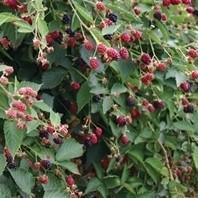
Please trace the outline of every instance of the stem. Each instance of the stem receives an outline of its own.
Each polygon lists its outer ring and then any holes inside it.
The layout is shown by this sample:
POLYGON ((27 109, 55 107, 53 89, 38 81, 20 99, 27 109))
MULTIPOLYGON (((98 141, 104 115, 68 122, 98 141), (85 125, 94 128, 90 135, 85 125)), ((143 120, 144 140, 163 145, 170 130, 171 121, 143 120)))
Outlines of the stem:
POLYGON ((174 179, 170 165, 169 158, 168 160, 168 155, 166 150, 162 143, 158 140, 158 142, 164 154, 167 168, 169 172, 170 179, 173 180, 174 180, 174 179))

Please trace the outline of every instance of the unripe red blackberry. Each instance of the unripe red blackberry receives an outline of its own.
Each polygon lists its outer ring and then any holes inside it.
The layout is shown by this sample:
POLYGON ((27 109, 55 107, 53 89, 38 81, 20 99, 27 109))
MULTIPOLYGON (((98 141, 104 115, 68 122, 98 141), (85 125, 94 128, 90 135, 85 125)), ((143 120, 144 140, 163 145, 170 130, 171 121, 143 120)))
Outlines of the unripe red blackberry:
POLYGON ((48 182, 48 176, 46 175, 42 175, 38 177, 37 178, 38 182, 42 184, 47 184, 48 182))
POLYGON ((193 80, 197 80, 198 78, 198 70, 195 70, 191 72, 191 77, 193 80))
POLYGON ((127 124, 127 120, 125 116, 120 116, 116 118, 116 123, 119 124, 117 125, 121 127, 126 125, 127 124))
POLYGON ((183 82, 180 84, 181 91, 182 90, 184 92, 189 92, 191 87, 189 82, 187 81, 183 82))
POLYGON ((71 176, 73 175, 70 175, 66 177, 66 182, 69 187, 73 187, 71 186, 75 185, 75 181, 73 177, 71 176))
POLYGON ((141 115, 141 113, 138 108, 134 107, 131 111, 131 113, 130 111, 132 119, 138 119, 141 115))
POLYGON ((143 53, 140 58, 141 62, 142 62, 147 65, 149 65, 151 62, 151 58, 149 54, 145 53, 143 53))
POLYGON ((198 50, 196 50, 192 48, 188 50, 188 56, 192 58, 193 59, 197 58, 198 56, 198 50))
POLYGON ((13 9, 17 9, 17 0, 3 0, 3 4, 13 9))
POLYGON ((106 10, 105 4, 101 1, 97 1, 96 4, 96 8, 98 11, 102 11, 101 12, 106 10))
POLYGON ((97 45, 97 52, 100 54, 105 54, 105 53, 107 49, 107 47, 102 43, 101 43, 97 45))
POLYGON ((93 132, 93 134, 94 132, 99 139, 102 135, 103 133, 103 132, 102 128, 98 127, 96 127, 93 132))
POLYGON ((96 134, 94 133, 92 133, 89 137, 91 143, 93 144, 97 144, 98 143, 98 139, 96 134))
POLYGON ((168 6, 172 3, 171 2, 170 0, 163 0, 163 6, 168 6))
POLYGON ((145 85, 150 85, 152 82, 154 78, 154 74, 152 73, 148 73, 144 74, 141 78, 142 83, 145 85))
POLYGON ((77 82, 72 82, 71 85, 70 85, 72 90, 76 91, 80 89, 80 84, 77 82))
MULTIPOLYGON (((133 32, 132 35, 135 41, 136 40, 140 40, 142 37, 142 32, 141 32, 137 30, 133 32)), ((132 38, 132 40, 133 40, 133 39, 132 38)))
POLYGON ((194 7, 190 6, 189 5, 186 9, 187 12, 191 14, 193 14, 195 11, 194 7))
POLYGON ((182 0, 182 3, 187 5, 192 3, 191 0, 182 0))
POLYGON ((119 58, 120 56, 118 51, 115 49, 110 47, 109 49, 108 47, 106 52, 109 59, 110 58, 114 60, 120 59, 119 58))
POLYGON ((155 112, 155 108, 150 102, 147 107, 146 107, 148 111, 152 113, 155 112))
POLYGON ((121 134, 120 141, 122 144, 127 145, 129 143, 129 139, 127 135, 125 134, 123 134, 122 136, 121 134))
POLYGON ((90 57, 89 60, 89 66, 92 68, 90 69, 96 70, 99 66, 99 60, 95 57, 90 57))
POLYGON ((162 62, 156 64, 156 68, 159 72, 160 71, 164 72, 167 68, 167 64, 162 62))
POLYGON ((90 40, 86 39, 85 39, 83 44, 84 48, 88 50, 89 51, 94 49, 94 45, 90 40))
POLYGON ((128 50, 124 47, 122 47, 119 51, 120 57, 123 59, 128 59, 129 58, 129 54, 128 50))
POLYGON ((162 13, 161 18, 162 21, 166 22, 167 20, 168 19, 166 14, 162 13))
POLYGON ((126 42, 127 43, 131 41, 131 35, 127 32, 125 32, 121 34, 120 38, 122 42, 126 42))
POLYGON ((172 5, 177 5, 181 3, 181 0, 170 0, 172 5))

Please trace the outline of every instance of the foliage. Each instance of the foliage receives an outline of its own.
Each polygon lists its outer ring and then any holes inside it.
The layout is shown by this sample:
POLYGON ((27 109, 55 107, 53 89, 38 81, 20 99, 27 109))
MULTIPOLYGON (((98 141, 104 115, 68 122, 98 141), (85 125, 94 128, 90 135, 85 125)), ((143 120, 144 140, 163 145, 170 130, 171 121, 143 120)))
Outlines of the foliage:
POLYGON ((1 129, 0 144, 0 190, 1 196, 6 198, 17 197, 72 198, 85 197, 89 198, 94 197, 136 198, 171 197, 175 198, 190 197, 198 197, 198 140, 197 136, 198 102, 198 32, 197 21, 198 11, 197 1, 185 0, 165 0, 161 1, 145 0, 136 1, 126 0, 106 0, 102 1, 78 0, 57 1, 37 0, 29 1, 3 0, 0 6, 0 73, 0 125, 1 129))

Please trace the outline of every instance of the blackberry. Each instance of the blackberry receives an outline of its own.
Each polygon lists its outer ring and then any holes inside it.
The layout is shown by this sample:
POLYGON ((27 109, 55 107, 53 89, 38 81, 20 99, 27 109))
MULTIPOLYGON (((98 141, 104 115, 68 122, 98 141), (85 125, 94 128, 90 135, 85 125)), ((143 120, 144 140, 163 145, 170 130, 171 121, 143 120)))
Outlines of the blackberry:
POLYGON ((111 20, 112 22, 116 23, 117 22, 117 18, 118 18, 116 14, 112 13, 109 13, 107 16, 107 18, 111 20))
POLYGON ((40 162, 42 167, 45 169, 50 169, 51 167, 52 166, 50 161, 48 160, 41 160, 40 162))
POLYGON ((63 140, 59 137, 55 138, 53 140, 55 144, 62 144, 63 142, 63 140))
POLYGON ((93 97, 93 101, 97 103, 100 102, 101 98, 101 96, 99 95, 94 95, 93 97))
POLYGON ((71 16, 70 16, 66 14, 64 14, 62 20, 63 23, 66 24, 70 24, 71 22, 71 16))
POLYGON ((64 31, 68 34, 69 34, 70 37, 74 37, 75 36, 75 32, 71 30, 73 29, 70 28, 68 28, 64 31))
POLYGON ((156 109, 163 109, 164 107, 165 106, 163 101, 159 100, 155 100, 155 102, 154 100, 152 104, 155 108, 156 109))
POLYGON ((10 155, 6 157, 6 161, 8 164, 13 162, 13 157, 10 155))
POLYGON ((7 167, 11 169, 16 169, 16 162, 12 161, 14 162, 8 163, 7 162, 7 167))
POLYGON ((107 34, 103 36, 104 38, 104 39, 108 40, 112 40, 113 36, 112 34, 107 34))
POLYGON ((194 112, 194 108, 192 104, 189 104, 183 108, 183 111, 186 113, 193 113, 194 112))
POLYGON ((131 107, 135 105, 135 101, 133 97, 131 96, 129 96, 126 101, 127 106, 131 107))
POLYGON ((153 15, 154 18, 160 21, 161 21, 162 17, 162 15, 160 11, 156 11, 153 15))
POLYGON ((39 136, 40 138, 44 138, 48 139, 49 137, 49 133, 47 131, 43 130, 39 132, 39 136))

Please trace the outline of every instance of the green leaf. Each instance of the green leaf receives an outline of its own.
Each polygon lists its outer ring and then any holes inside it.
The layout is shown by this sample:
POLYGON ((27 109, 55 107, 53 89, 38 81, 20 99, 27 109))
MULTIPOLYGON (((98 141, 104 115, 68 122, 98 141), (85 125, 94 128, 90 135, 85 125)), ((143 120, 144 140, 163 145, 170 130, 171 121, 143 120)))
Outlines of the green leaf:
POLYGON ((174 122, 173 125, 174 127, 180 130, 190 131, 194 131, 193 125, 188 122, 184 121, 176 121, 178 122, 174 122))
POLYGON ((197 146, 193 148, 193 151, 192 156, 194 164, 196 169, 198 170, 198 147, 197 146))
POLYGON ((115 83, 112 88, 111 90, 111 94, 113 95, 117 95, 115 96, 122 94, 120 93, 124 93, 127 92, 127 88, 122 84, 118 83, 115 83))
POLYGON ((12 121, 5 121, 4 124, 4 131, 6 143, 6 145, 10 150, 13 156, 14 155, 15 155, 17 151, 20 147, 22 143, 23 139, 25 135, 25 130, 18 129, 16 126, 16 123, 12 121))
POLYGON ((112 34, 118 30, 120 26, 120 24, 118 25, 114 25, 108 26, 102 29, 102 35, 112 34))
POLYGON ((74 14, 72 18, 71 29, 74 31, 80 27, 80 23, 78 19, 75 14, 74 14))
POLYGON ((117 187, 121 185, 120 178, 118 176, 110 175, 105 177, 104 176, 103 181, 105 185, 108 189, 112 189, 117 187))
POLYGON ((33 120, 29 122, 28 121, 27 129, 27 133, 29 133, 38 128, 39 124, 40 126, 41 124, 42 123, 37 120, 33 120))
POLYGON ((122 184, 125 183, 129 176, 129 170, 127 166, 128 165, 125 165, 123 170, 121 178, 121 182, 122 184))
POLYGON ((50 174, 49 176, 48 174, 49 180, 48 184, 44 185, 43 186, 45 192, 43 198, 69 198, 68 192, 67 194, 65 191, 65 185, 63 181, 64 180, 62 180, 54 175, 50 174))
POLYGON ((65 161, 75 158, 80 157, 83 153, 83 145, 80 144, 75 140, 71 138, 66 140, 65 141, 58 150, 56 154, 56 160, 59 161, 65 161))
POLYGON ((92 179, 88 182, 87 187, 84 194, 86 195, 87 194, 91 192, 97 191, 99 187, 103 185, 103 184, 98 178, 94 178, 92 179))
POLYGON ((1 176, 6 166, 6 162, 5 158, 3 154, 0 154, 0 174, 1 176))
POLYGON ((80 175, 78 167, 75 163, 68 161, 62 161, 64 162, 59 162, 60 165, 68 170, 73 173, 77 175, 80 175))
POLYGON ((90 92, 90 88, 87 82, 85 82, 81 87, 79 91, 78 92, 77 96, 78 112, 80 112, 85 105, 89 103, 91 96, 90 92))
POLYGON ((76 9, 83 18, 87 21, 91 23, 94 23, 92 16, 89 14, 91 12, 88 12, 86 8, 82 7, 80 4, 75 1, 73 1, 73 3, 76 9))
POLYGON ((64 78, 66 73, 65 69, 64 69, 60 67, 53 67, 52 69, 45 72, 44 73, 42 77, 43 86, 41 87, 44 89, 51 89, 56 87, 61 83, 64 78))
POLYGON ((0 192, 1 198, 12 198, 11 192, 9 187, 7 186, 9 185, 4 184, 0 184, 0 192))
POLYGON ((22 169, 13 170, 9 169, 9 171, 14 180, 21 190, 29 195, 31 194, 31 191, 35 183, 35 180, 32 174, 29 172, 22 169))
POLYGON ((55 127, 60 125, 61 121, 61 118, 59 113, 55 113, 52 109, 50 112, 50 122, 53 123, 51 124, 55 126, 55 127))
POLYGON ((48 33, 49 31, 46 21, 44 20, 40 17, 38 19, 37 26, 38 24, 38 29, 42 37, 45 38, 45 37, 48 33))
POLYGON ((42 85, 40 84, 39 84, 32 82, 27 81, 24 81, 20 82, 18 86, 17 85, 18 89, 24 87, 30 87, 35 91, 39 91, 42 85))
POLYGON ((109 96, 105 96, 107 97, 104 97, 102 106, 103 108, 103 113, 106 114, 108 110, 109 111, 110 110, 113 104, 113 101, 111 97, 109 96))
POLYGON ((128 60, 118 60, 120 61, 115 61, 110 64, 111 67, 117 72, 119 77, 121 78, 122 82, 126 82, 127 81, 129 76, 133 73, 134 63, 132 61, 128 60))
POLYGON ((165 174, 164 170, 165 166, 163 164, 158 158, 150 157, 151 158, 147 158, 145 161, 145 163, 149 164, 154 170, 160 174, 167 176, 167 174, 165 174))
POLYGON ((20 28, 18 30, 19 32, 28 33, 33 31, 32 26, 30 26, 27 22, 16 16, 8 12, 1 12, 0 15, 0 26, 4 24, 4 23, 8 23, 12 22, 18 27, 20 28))
POLYGON ((46 104, 42 101, 38 101, 34 103, 33 106, 43 111, 47 112, 51 112, 51 108, 46 104))

